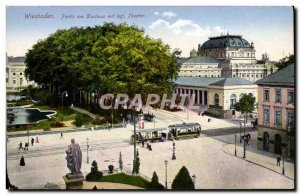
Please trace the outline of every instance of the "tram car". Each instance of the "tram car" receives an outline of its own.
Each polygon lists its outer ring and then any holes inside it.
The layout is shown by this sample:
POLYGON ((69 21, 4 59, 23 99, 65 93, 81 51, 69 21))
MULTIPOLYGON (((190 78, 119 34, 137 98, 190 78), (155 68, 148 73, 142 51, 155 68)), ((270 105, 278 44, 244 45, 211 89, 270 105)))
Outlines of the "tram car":
MULTIPOLYGON (((137 145, 143 141, 152 143, 157 142, 162 142, 166 140, 170 140, 177 139, 192 137, 199 137, 201 132, 201 125, 198 123, 181 123, 183 124, 179 124, 169 125, 168 128, 160 128, 140 129, 136 130, 136 135, 135 137, 137 145)), ((131 137, 131 142, 133 145, 134 141, 134 133, 131 137)))

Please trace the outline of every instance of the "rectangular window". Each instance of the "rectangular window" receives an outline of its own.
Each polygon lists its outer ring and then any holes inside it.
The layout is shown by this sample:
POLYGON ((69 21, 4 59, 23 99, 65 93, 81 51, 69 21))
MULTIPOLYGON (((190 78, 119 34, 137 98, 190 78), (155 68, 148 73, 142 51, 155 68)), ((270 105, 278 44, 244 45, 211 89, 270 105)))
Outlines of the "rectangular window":
POLYGON ((15 85, 16 84, 16 80, 13 80, 13 84, 15 85))
POLYGON ((264 92, 264 100, 265 102, 269 102, 269 89, 265 89, 264 92))
POLYGON ((264 110, 263 121, 265 126, 269 126, 269 119, 270 117, 269 112, 269 108, 264 108, 264 110))
POLYGON ((288 91, 288 103, 294 103, 294 91, 288 91))
POLYGON ((275 110, 275 126, 277 127, 281 127, 281 110, 277 109, 279 110, 275 110))
POLYGON ((275 103, 280 103, 281 101, 281 90, 280 89, 276 89, 275 94, 275 103))
POLYGON ((293 128, 294 128, 294 111, 288 111, 288 115, 287 120, 288 118, 287 124, 287 128, 290 128, 288 127, 293 128))

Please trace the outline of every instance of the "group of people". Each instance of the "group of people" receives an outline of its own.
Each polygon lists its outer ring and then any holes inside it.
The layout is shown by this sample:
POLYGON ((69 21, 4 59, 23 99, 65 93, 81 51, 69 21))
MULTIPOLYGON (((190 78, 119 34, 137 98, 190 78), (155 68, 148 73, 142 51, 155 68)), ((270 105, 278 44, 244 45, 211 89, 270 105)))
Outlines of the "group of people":
MULTIPOLYGON (((152 151, 152 147, 151 144, 150 144, 147 142, 146 141, 147 145, 147 150, 148 148, 151 152, 152 151)), ((143 139, 141 142, 143 148, 144 148, 145 142, 143 139)))
MULTIPOLYGON (((19 150, 23 149, 24 151, 26 150, 28 151, 29 146, 29 142, 25 142, 24 147, 23 146, 22 140, 21 142, 20 140, 19 146, 19 150)), ((20 160, 20 166, 25 166, 25 160, 23 156, 22 156, 20 160)), ((31 138, 31 145, 33 146, 35 142, 35 139, 33 138, 31 138)), ((37 136, 36 138, 36 142, 39 143, 38 138, 37 136)))
MULTIPOLYGON (((24 148, 23 145, 22 141, 20 141, 19 146, 19 150, 23 149, 24 151, 27 150, 28 152, 29 144, 28 142, 25 142, 24 148)), ((35 142, 35 139, 33 138, 31 138, 31 145, 33 146, 35 142)))
POLYGON ((249 133, 245 135, 240 138, 244 140, 246 145, 250 145, 249 142, 250 139, 251 141, 251 137, 250 133, 249 133))

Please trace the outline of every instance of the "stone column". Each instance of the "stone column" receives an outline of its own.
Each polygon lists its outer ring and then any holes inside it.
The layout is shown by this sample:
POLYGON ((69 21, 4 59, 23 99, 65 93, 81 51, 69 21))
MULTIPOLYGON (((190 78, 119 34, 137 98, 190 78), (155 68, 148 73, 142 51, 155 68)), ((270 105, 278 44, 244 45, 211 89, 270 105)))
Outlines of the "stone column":
POLYGON ((204 90, 202 90, 202 105, 205 105, 205 101, 204 90))
POLYGON ((197 98, 197 104, 201 105, 200 104, 200 90, 197 90, 198 95, 197 98))

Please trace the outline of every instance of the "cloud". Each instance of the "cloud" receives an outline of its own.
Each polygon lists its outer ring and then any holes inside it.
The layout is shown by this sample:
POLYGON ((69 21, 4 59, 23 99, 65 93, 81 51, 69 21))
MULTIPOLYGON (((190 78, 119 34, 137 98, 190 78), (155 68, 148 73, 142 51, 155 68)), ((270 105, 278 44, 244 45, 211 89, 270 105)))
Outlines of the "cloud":
POLYGON ((179 19, 174 22, 170 22, 164 19, 158 19, 151 23, 148 27, 147 33, 154 38, 158 38, 162 39, 162 41, 171 46, 172 49, 179 48, 182 50, 182 56, 189 57, 189 52, 193 47, 196 48, 199 43, 203 44, 204 42, 208 40, 208 37, 221 35, 224 31, 223 27, 217 26, 202 26, 196 22, 192 20, 184 19, 179 19))
POLYGON ((203 36, 207 35, 212 31, 209 29, 205 29, 201 27, 200 26, 200 25, 191 20, 179 19, 176 22, 172 23, 162 19, 158 19, 149 26, 149 28, 153 30, 157 30, 161 29, 163 31, 164 29, 172 32, 177 35, 181 35, 180 34, 188 36, 203 36))
POLYGON ((173 12, 163 12, 162 15, 164 17, 171 18, 176 16, 178 15, 173 12))
POLYGON ((158 16, 159 14, 159 12, 153 12, 155 13, 153 14, 158 16))

